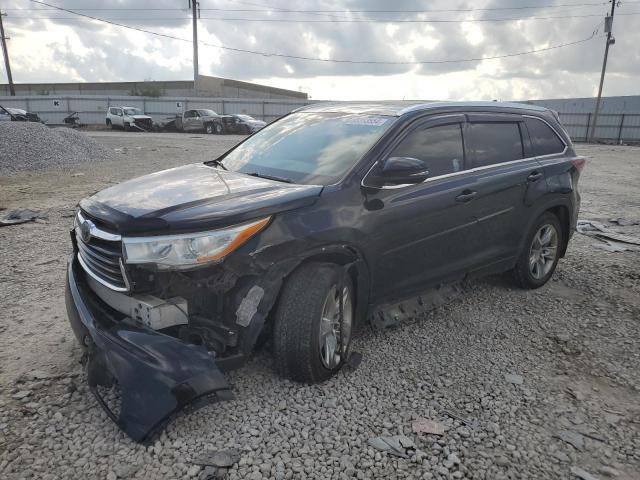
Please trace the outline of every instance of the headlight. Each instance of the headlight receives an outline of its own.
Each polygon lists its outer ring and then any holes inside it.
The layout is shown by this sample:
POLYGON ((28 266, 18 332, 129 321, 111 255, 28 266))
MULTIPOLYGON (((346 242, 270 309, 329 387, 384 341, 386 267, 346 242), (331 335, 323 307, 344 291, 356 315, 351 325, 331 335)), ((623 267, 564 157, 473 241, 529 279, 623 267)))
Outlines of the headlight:
POLYGON ((146 237, 137 238, 135 237, 123 238, 126 263, 131 264, 140 264, 151 263, 163 268, 187 267, 216 261, 221 259, 236 249, 259 231, 266 226, 270 219, 269 217, 260 220, 231 227, 207 232, 181 235, 146 237))

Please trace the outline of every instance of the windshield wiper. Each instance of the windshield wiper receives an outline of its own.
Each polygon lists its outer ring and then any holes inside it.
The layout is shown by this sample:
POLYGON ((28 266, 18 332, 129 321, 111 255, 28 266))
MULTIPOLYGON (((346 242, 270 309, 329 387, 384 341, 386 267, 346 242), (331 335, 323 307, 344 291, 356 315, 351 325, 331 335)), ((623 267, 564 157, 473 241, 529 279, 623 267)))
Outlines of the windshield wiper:
POLYGON ((223 164, 221 159, 215 159, 205 162, 208 165, 219 167, 218 166, 225 170, 228 170, 226 166, 223 164))
POLYGON ((294 183, 293 180, 285 177, 281 177, 277 176, 254 172, 250 172, 252 173, 247 173, 247 175, 265 179, 277 181, 285 183, 294 183))

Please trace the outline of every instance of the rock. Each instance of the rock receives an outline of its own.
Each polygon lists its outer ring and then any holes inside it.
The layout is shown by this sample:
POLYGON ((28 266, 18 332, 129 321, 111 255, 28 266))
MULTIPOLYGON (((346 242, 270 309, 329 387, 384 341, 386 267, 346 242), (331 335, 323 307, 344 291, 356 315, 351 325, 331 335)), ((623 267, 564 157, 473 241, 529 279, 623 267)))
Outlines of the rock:
POLYGON ((12 398, 17 400, 21 400, 25 398, 30 395, 31 395, 32 391, 30 390, 22 390, 12 395, 12 398))
POLYGON ((194 465, 190 467, 187 472, 187 476, 191 478, 196 477, 200 472, 201 467, 197 465, 194 465))

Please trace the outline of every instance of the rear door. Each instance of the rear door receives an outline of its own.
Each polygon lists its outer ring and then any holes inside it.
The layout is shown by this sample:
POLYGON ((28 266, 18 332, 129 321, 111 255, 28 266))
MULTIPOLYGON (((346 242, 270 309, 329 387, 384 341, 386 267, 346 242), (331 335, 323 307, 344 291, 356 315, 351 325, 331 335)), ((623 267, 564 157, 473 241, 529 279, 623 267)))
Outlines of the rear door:
POLYGON ((542 169, 532 150, 523 116, 512 114, 468 114, 469 130, 468 143, 470 154, 471 167, 474 173, 473 188, 476 195, 470 204, 474 214, 478 221, 480 245, 478 254, 481 258, 483 266, 510 260, 517 255, 520 240, 526 227, 530 209, 535 199, 544 193, 546 186, 542 169))
MULTIPOLYGON (((370 243, 375 254, 373 260, 373 295, 377 302, 387 299, 406 297, 438 282, 459 278, 475 261, 474 255, 477 223, 467 203, 463 199, 472 175, 465 171, 465 153, 463 135, 465 127, 465 117, 459 113, 432 118, 417 122, 395 141, 370 172, 381 166, 388 157, 417 157, 425 162, 431 176, 421 184, 384 187, 367 191, 363 221, 371 225, 370 243)), ((362 184, 366 186, 366 176, 362 184)))

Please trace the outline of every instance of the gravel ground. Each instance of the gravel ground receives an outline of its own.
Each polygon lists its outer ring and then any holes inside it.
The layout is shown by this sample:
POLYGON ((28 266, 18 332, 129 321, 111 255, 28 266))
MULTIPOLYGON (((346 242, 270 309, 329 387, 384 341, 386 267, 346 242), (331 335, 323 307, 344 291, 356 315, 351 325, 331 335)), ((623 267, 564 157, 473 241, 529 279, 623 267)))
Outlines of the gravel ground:
POLYGON ((0 175, 5 175, 20 171, 46 170, 52 167, 61 168, 69 168, 89 162, 104 161, 112 157, 113 152, 83 133, 69 128, 50 128, 40 123, 28 122, 1 122, 0 127, 0 175))
MULTIPOLYGON (((363 331, 354 343, 364 357, 357 371, 344 371, 321 386, 301 386, 275 376, 269 351, 259 351, 246 366, 228 376, 238 399, 210 406, 176 419, 154 443, 147 447, 132 443, 108 419, 87 390, 78 360, 80 353, 65 319, 63 292, 65 255, 70 251, 68 231, 75 202, 87 194, 133 176, 189 162, 209 159, 238 141, 239 137, 121 134, 107 132, 91 136, 114 153, 114 159, 82 166, 78 171, 23 172, 0 178, 0 207, 41 209, 49 213, 49 222, 0 228, 0 303, 3 307, 0 335, 0 478, 76 479, 159 478, 204 478, 204 471, 192 461, 208 450, 238 448, 241 460, 228 471, 228 478, 408 478, 541 479, 576 478, 577 467, 598 478, 640 479, 640 281, 638 252, 606 253, 594 247, 594 239, 576 235, 550 284, 536 291, 514 289, 506 276, 495 276, 471 284, 464 296, 399 327, 381 332, 363 331), (367 443, 372 436, 406 434, 420 450, 408 460, 375 451, 367 443), (412 433, 412 420, 422 417, 441 423, 446 430, 442 436, 412 433)), ((583 218, 606 220, 612 217, 639 219, 640 149, 628 147, 578 146, 580 152, 592 158, 582 177, 583 218)))

